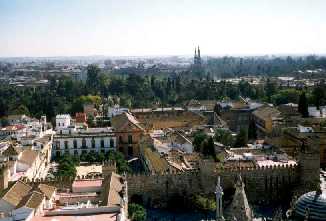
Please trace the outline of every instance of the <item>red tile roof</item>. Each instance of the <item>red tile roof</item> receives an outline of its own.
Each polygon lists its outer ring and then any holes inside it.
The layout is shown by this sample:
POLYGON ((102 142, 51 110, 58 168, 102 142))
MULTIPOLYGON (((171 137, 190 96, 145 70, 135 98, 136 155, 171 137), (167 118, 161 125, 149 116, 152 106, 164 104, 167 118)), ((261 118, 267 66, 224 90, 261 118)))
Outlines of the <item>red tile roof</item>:
POLYGON ((98 215, 93 215, 71 216, 35 216, 30 220, 33 221, 104 221, 102 220, 109 221, 116 221, 116 218, 117 214, 96 214, 98 215))
POLYGON ((100 179, 96 179, 98 180, 77 180, 73 182, 72 186, 73 188, 88 187, 101 187, 102 185, 102 181, 104 180, 100 179))

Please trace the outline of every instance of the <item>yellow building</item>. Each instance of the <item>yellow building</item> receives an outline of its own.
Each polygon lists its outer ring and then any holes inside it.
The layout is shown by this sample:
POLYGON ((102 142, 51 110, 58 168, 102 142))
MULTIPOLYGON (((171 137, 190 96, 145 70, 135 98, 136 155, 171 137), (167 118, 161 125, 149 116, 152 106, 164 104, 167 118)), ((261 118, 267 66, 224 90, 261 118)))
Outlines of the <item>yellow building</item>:
POLYGON ((264 137, 268 135, 272 134, 274 127, 279 123, 281 119, 280 114, 281 114, 276 108, 268 106, 263 106, 254 111, 252 116, 255 123, 257 129, 257 133, 258 137, 264 137))

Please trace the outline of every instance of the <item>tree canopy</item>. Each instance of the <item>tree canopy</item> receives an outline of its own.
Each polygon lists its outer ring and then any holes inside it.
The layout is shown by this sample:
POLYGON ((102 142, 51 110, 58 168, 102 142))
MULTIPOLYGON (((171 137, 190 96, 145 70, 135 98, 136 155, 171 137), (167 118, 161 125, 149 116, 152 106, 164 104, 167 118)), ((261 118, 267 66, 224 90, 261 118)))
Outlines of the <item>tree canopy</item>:
POLYGON ((128 210, 129 218, 133 221, 145 221, 147 216, 146 211, 144 207, 138 204, 132 203, 128 205, 128 210))

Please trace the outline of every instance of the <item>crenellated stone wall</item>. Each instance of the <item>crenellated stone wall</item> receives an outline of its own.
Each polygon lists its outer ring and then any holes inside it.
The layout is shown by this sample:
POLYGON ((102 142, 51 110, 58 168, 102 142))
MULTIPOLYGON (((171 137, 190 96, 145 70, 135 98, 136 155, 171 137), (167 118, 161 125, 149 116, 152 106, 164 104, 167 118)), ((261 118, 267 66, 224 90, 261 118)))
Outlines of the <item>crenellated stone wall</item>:
POLYGON ((240 172, 245 182, 248 199, 252 202, 266 202, 275 201, 279 199, 283 191, 287 191, 298 182, 298 168, 295 164, 290 166, 262 167, 230 169, 226 170, 222 170, 208 171, 202 170, 180 173, 169 173, 157 175, 131 174, 127 176, 129 197, 131 198, 135 195, 141 196, 143 200, 146 204, 163 205, 167 203, 168 199, 174 196, 181 196, 185 197, 200 193, 205 194, 213 193, 219 175, 221 178, 223 189, 229 189, 233 188, 237 176, 240 172))

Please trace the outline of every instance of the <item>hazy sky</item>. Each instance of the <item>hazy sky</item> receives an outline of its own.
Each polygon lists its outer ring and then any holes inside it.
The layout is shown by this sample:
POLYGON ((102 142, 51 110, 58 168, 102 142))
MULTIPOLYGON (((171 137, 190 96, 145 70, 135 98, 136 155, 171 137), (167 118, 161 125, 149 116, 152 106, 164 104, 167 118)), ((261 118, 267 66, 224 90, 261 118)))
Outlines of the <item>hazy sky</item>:
POLYGON ((202 53, 207 55, 260 54, 298 53, 313 54, 326 53, 326 0, 0 0, 0 57, 17 56, 46 56, 99 55, 174 55, 193 54, 195 45, 201 45, 202 53))

